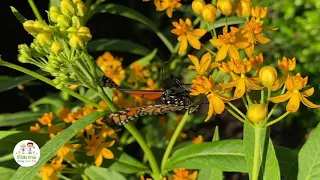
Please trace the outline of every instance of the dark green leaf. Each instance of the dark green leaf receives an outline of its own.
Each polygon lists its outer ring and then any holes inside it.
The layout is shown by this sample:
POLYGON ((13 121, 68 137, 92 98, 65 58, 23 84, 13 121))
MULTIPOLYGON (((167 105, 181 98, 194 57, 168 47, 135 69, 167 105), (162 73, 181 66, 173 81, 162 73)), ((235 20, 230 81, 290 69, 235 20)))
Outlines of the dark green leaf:
POLYGON ((40 150, 41 155, 39 160, 34 166, 30 167, 20 167, 17 171, 12 178, 15 179, 20 179, 20 180, 24 179, 28 180, 33 178, 44 164, 56 155, 56 152, 74 136, 82 129, 91 123, 92 123, 105 114, 104 112, 95 112, 85 116, 79 120, 78 120, 69 127, 58 134, 52 139, 45 144, 40 150))
MULTIPOLYGON (((269 133, 266 128, 259 128, 261 129, 260 136, 260 147, 264 147, 265 148, 261 148, 259 158, 260 156, 260 164, 261 164, 259 172, 259 179, 278 180, 280 180, 280 171, 278 161, 276 157, 272 142, 272 141, 269 137, 269 133)), ((244 127, 244 139, 243 143, 244 147, 244 152, 246 157, 247 165, 249 172, 250 180, 252 177, 253 161, 254 157, 255 137, 255 133, 256 129, 245 124, 244 127)))
POLYGON ((127 52, 135 54, 144 56, 150 53, 152 51, 138 44, 131 41, 122 40, 118 39, 99 39, 97 40, 89 41, 88 46, 88 50, 89 52, 100 51, 110 51, 127 52))
POLYGON ((5 126, 15 126, 26 123, 31 122, 36 122, 38 119, 39 118, 43 116, 44 112, 34 112, 24 111, 22 112, 8 113, 4 114, 0 114, 0 127, 5 126))
POLYGON ((3 149, 3 150, 12 149, 12 152, 17 143, 23 140, 31 140, 38 144, 39 148, 40 147, 46 143, 50 138, 48 134, 39 133, 24 131, 0 131, 0 141, 1 147, 0 145, 0 150, 3 149))
POLYGON ((27 19, 22 16, 17 10, 18 9, 16 9, 12 6, 10 6, 11 10, 12 11, 14 15, 18 20, 21 24, 25 22, 27 19))
POLYGON ((200 169, 204 169, 217 168, 224 171, 229 171, 246 172, 247 170, 245 159, 242 146, 243 145, 241 140, 222 140, 224 141, 207 142, 199 144, 194 144, 180 149, 173 153, 173 154, 168 160, 165 166, 165 170, 171 170, 175 168, 200 169))
POLYGON ((102 180, 126 180, 126 178, 121 174, 115 171, 105 168, 93 166, 88 167, 90 168, 85 169, 85 173, 89 178, 93 180, 97 179, 102 180))
POLYGON ((320 179, 320 128, 320 122, 315 129, 314 129, 306 143, 304 144, 299 153, 298 157, 299 165, 298 180, 315 179, 320 179))
MULTIPOLYGON (((34 77, 27 75, 22 75, 24 76, 15 77, 11 77, 7 76, 6 78, 1 78, 0 81, 0 92, 6 91, 14 88, 21 84, 23 84, 36 80, 34 77)), ((41 71, 42 70, 37 70, 36 72, 44 76, 48 75, 49 73, 41 71)))
POLYGON ((40 105, 50 105, 57 109, 58 110, 62 109, 64 106, 64 101, 58 96, 60 95, 53 95, 51 96, 47 96, 39 99, 30 105, 28 106, 32 109, 40 105))
POLYGON ((295 180, 297 179, 298 169, 298 153, 295 151, 285 147, 275 147, 276 153, 277 158, 279 163, 280 168, 281 176, 285 177, 285 180, 295 180))

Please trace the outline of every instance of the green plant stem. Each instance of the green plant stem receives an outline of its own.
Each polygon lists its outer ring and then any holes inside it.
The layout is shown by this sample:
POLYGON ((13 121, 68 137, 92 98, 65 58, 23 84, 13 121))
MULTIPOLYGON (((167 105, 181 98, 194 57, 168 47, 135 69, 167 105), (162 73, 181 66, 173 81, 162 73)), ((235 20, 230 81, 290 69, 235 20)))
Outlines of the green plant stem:
MULTIPOLYGON (((0 65, 8 67, 24 73, 29 75, 46 83, 54 87, 55 87, 55 85, 52 80, 49 79, 44 76, 41 75, 32 71, 17 65, 7 62, 6 62, 1 59, 0 60, 0 65)), ((74 97, 80 100, 97 108, 101 109, 105 109, 105 107, 101 106, 98 104, 94 102, 93 102, 86 98, 82 96, 68 88, 62 87, 60 90, 64 91, 74 97)))
POLYGON ((271 95, 271 88, 268 88, 267 99, 266 106, 270 105, 269 104, 269 99, 271 95))
POLYGON ((112 112, 114 112, 118 110, 119 109, 110 99, 102 88, 103 87, 98 86, 97 89, 98 87, 98 91, 100 96, 105 102, 108 106, 112 112))
POLYGON ((254 154, 252 176, 252 180, 257 180, 259 175, 260 165, 260 156, 261 140, 261 132, 262 128, 257 125, 256 125, 254 129, 255 133, 254 154))
MULTIPOLYGON (((278 105, 279 104, 275 104, 271 110, 270 111, 267 117, 267 119, 269 119, 278 105)), ((284 92, 286 88, 284 84, 284 86, 282 90, 280 95, 282 95, 284 92)))
POLYGON ((35 4, 33 0, 28 0, 28 2, 34 14, 38 21, 42 21, 43 20, 41 15, 38 10, 38 9, 35 4))
MULTIPOLYGON (((215 39, 215 33, 214 35, 213 31, 210 31, 210 33, 213 39, 214 37, 215 39)), ((208 29, 211 29, 211 24, 210 24, 207 22, 206 22, 208 29)), ((214 30, 214 25, 213 28, 214 30)))
POLYGON ((161 33, 162 32, 157 29, 157 31, 155 31, 156 34, 162 41, 166 46, 170 52, 171 53, 175 52, 174 51, 174 48, 170 41, 165 37, 167 36, 165 36, 161 33))
POLYGON ((251 98, 250 100, 250 96, 246 93, 247 103, 248 101, 248 106, 251 106, 253 104, 251 98))
POLYGON ((264 89, 261 90, 261 95, 260 104, 264 104, 264 89))
POLYGON ((171 138, 167 147, 163 156, 161 164, 161 168, 162 172, 163 172, 165 164, 166 164, 167 159, 168 159, 171 152, 176 141, 179 136, 179 135, 183 128, 189 116, 188 112, 186 112, 183 117, 181 121, 180 121, 171 138))
POLYGON ((276 119, 272 121, 270 121, 269 124, 268 122, 266 126, 269 126, 281 120, 287 116, 290 112, 287 112, 285 113, 276 119))
POLYGON ((243 96, 241 97, 246 108, 247 109, 248 109, 248 105, 246 100, 243 96))
POLYGON ((130 123, 129 123, 125 125, 125 127, 136 140, 144 152, 146 156, 148 159, 153 174, 152 177, 157 180, 161 178, 160 170, 157 163, 155 158, 149 146, 148 146, 146 142, 138 130, 130 123))
POLYGON ((240 115, 242 115, 240 116, 244 119, 246 119, 246 116, 236 107, 232 104, 233 103, 228 102, 228 105, 233 109, 240 115))
POLYGON ((216 53, 211 50, 203 44, 201 42, 202 47, 213 55, 216 56, 216 53))
POLYGON ((228 107, 225 107, 227 111, 240 121, 243 123, 247 123, 245 121, 245 119, 244 119, 239 116, 233 111, 231 111, 233 110, 228 107))

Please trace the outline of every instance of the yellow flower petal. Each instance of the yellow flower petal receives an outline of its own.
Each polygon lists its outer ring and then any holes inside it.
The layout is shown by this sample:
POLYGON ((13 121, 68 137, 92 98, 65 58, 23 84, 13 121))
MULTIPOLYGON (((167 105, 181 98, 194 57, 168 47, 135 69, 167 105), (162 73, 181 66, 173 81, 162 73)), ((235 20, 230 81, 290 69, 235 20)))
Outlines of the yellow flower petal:
POLYGON ((200 70, 200 66, 198 58, 195 56, 188 54, 189 59, 191 60, 194 65, 195 68, 198 72, 200 70))
POLYGON ((189 32, 192 36, 196 37, 200 37, 199 38, 205 35, 207 31, 203 29, 196 29, 192 30, 189 32))
POLYGON ((246 51, 247 56, 251 57, 254 50, 254 43, 249 46, 250 47, 245 48, 245 53, 246 51))
POLYGON ((200 49, 201 45, 200 41, 196 38, 193 36, 189 34, 187 34, 187 39, 191 46, 196 49, 200 49))
POLYGON ((311 108, 319 108, 320 106, 320 105, 315 104, 311 102, 302 95, 300 95, 300 98, 303 104, 308 107, 311 108))
POLYGON ((229 46, 230 45, 223 45, 218 51, 217 55, 215 60, 218 61, 220 61, 224 59, 225 58, 226 58, 229 46))
POLYGON ((257 36, 256 34, 256 38, 260 43, 264 44, 270 42, 271 40, 263 36, 263 34, 258 34, 257 36))
POLYGON ((286 110, 289 112, 295 112, 299 109, 300 103, 299 95, 297 93, 293 93, 289 100, 288 105, 287 103, 286 110))
POLYGON ((228 52, 229 56, 232 58, 236 59, 240 59, 240 57, 239 52, 238 52, 236 47, 232 45, 229 45, 228 52))
POLYGON ((292 92, 289 91, 284 94, 277 96, 269 98, 270 101, 274 103, 278 103, 283 102, 287 100, 292 96, 292 92))
POLYGON ((100 152, 98 153, 99 152, 95 153, 94 160, 95 158, 95 165, 98 167, 100 167, 102 163, 103 159, 102 154, 100 152))
POLYGON ((179 39, 180 39, 179 42, 180 40, 180 45, 179 49, 178 54, 181 54, 186 51, 188 45, 187 38, 184 36, 180 36, 179 39))
POLYGON ((113 152, 108 149, 104 148, 105 149, 102 149, 101 153, 104 158, 109 159, 113 159, 114 158, 114 154, 112 153, 113 152))
POLYGON ((313 87, 303 92, 302 91, 302 95, 305 97, 308 97, 314 94, 314 88, 313 87))
POLYGON ((170 18, 172 18, 173 10, 173 8, 167 8, 166 11, 167 16, 170 18))
POLYGON ((215 39, 210 39, 210 43, 214 46, 219 47, 225 44, 219 39, 213 38, 215 39))
POLYGON ((235 90, 234 95, 235 98, 239 98, 243 96, 245 92, 246 88, 245 87, 245 80, 243 79, 239 79, 238 83, 235 90))
POLYGON ((189 69, 195 69, 197 68, 193 65, 189 65, 188 68, 189 69))
POLYGON ((213 106, 215 111, 217 114, 221 114, 224 110, 225 109, 225 105, 223 101, 218 97, 214 95, 212 97, 212 101, 214 102, 214 106, 213 106))
POLYGON ((211 54, 209 53, 204 54, 201 58, 200 65, 200 67, 199 74, 203 74, 206 73, 206 72, 208 69, 210 65, 211 61, 211 54))

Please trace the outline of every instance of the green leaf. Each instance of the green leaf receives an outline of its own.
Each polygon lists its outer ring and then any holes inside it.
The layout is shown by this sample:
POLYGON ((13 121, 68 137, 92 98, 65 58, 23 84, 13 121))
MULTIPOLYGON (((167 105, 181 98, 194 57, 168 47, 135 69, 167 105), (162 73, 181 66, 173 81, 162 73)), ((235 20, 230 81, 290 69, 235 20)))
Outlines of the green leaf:
POLYGON ((154 22, 145 16, 138 12, 132 9, 122 5, 109 3, 110 4, 103 4, 98 6, 96 10, 97 12, 106 13, 115 14, 132 19, 141 23, 142 23, 147 26, 155 32, 158 37, 162 40, 165 45, 166 45, 170 52, 172 52, 174 51, 174 47, 173 46, 168 40, 161 32, 154 23, 154 22))
POLYGON ((58 110, 62 109, 63 108, 65 104, 63 100, 61 99, 59 95, 49 95, 51 96, 46 96, 42 98, 41 98, 34 102, 30 105, 28 106, 32 109, 35 108, 40 105, 51 105, 58 110))
POLYGON ((276 153, 277 158, 279 163, 280 168, 281 176, 285 177, 285 180, 295 180, 297 179, 298 169, 298 153, 295 151, 285 147, 275 147, 276 153))
POLYGON ((18 11, 17 9, 16 9, 12 6, 10 6, 11 10, 14 15, 18 20, 21 24, 25 22, 26 21, 28 20, 22 16, 18 11))
POLYGON ((211 142, 206 142, 198 144, 193 144, 189 146, 180 149, 173 153, 173 154, 168 160, 165 166, 165 170, 171 170, 175 168, 200 169, 204 169, 217 168, 224 171, 228 171, 247 172, 247 168, 242 146, 243 145, 241 140, 225 140, 221 141, 211 142))
POLYGON ((148 66, 146 65, 150 64, 150 61, 154 59, 158 50, 156 49, 154 49, 151 53, 146 56, 135 61, 129 66, 131 70, 133 67, 133 63, 137 63, 141 65, 143 67, 148 66))
POLYGON ((303 146, 300 151, 298 155, 299 169, 298 176, 298 180, 315 179, 320 179, 320 128, 320 122, 315 129, 314 129, 309 138, 303 146))
POLYGON ((39 160, 34 166, 30 167, 20 167, 17 171, 12 178, 13 179, 18 179, 22 180, 23 179, 28 180, 33 178, 44 164, 56 155, 57 151, 65 144, 82 129, 91 123, 92 123, 105 114, 104 112, 95 112, 85 116, 79 120, 78 120, 69 127, 58 134, 52 139, 45 144, 40 150, 41 155, 39 160))
MULTIPOLYGON (((269 137, 269 133, 266 128, 261 128, 260 139, 261 142, 260 147, 265 147, 260 149, 260 164, 261 164, 259 172, 259 179, 276 180, 274 179, 280 180, 280 173, 278 161, 276 157, 272 142, 272 141, 269 137)), ((249 171, 250 180, 252 177, 253 161, 254 157, 255 137, 255 133, 256 129, 245 124, 244 127, 244 139, 243 143, 245 156, 247 162, 247 166, 249 171)))
POLYGON ((5 126, 15 126, 20 125, 26 123, 32 122, 36 122, 38 118, 42 117, 45 112, 38 112, 22 111, 24 112, 20 112, 10 113, 0 114, 0 127, 5 126))
MULTIPOLYGON (((232 16, 227 18, 227 23, 228 25, 241 24, 245 23, 246 19, 244 17, 232 16)), ((214 23, 214 27, 217 28, 224 27, 226 23, 226 17, 222 18, 220 18, 216 21, 214 23)), ((214 28, 210 27, 206 29, 209 31, 213 29, 214 28)))
MULTIPOLYGON (((6 76, 8 77, 2 77, 0 80, 0 92, 6 91, 14 88, 21 84, 25 84, 32 81, 36 80, 37 79, 33 77, 28 75, 22 75, 24 76, 14 77, 6 76)), ((49 73, 41 71, 42 70, 37 70, 36 72, 44 76, 48 75, 49 73)))
POLYGON ((38 144, 39 147, 45 144, 50 138, 48 134, 31 132, 25 131, 0 131, 0 141, 1 147, 0 145, 0 150, 8 150, 8 149, 12 150, 11 152, 11 154, 14 148, 17 143, 23 140, 31 140, 38 144))
POLYGON ((4 167, 1 167, 0 165, 0 169, 1 179, 3 180, 7 180, 11 178, 15 172, 16 170, 4 167))
POLYGON ((91 167, 85 169, 85 173, 90 179, 95 180, 93 179, 106 180, 126 180, 126 178, 121 174, 115 171, 105 168, 93 166, 89 166, 91 167))
MULTIPOLYGON (((199 172, 199 174, 197 180, 223 180, 223 171, 220 171, 222 170, 215 168, 211 168, 213 169, 201 169, 199 172)), ((219 133, 219 129, 216 125, 213 137, 212 142, 218 141, 220 140, 219 133)))
POLYGON ((88 46, 88 50, 89 52, 100 51, 109 51, 128 52, 134 54, 145 56, 151 52, 151 50, 140 45, 131 41, 116 39, 97 39, 99 40, 95 40, 89 41, 88 46))
POLYGON ((111 151, 115 154, 115 158, 110 161, 106 161, 106 163, 111 162, 112 162, 108 167, 112 170, 123 173, 129 173, 127 174, 134 173, 145 172, 149 171, 148 167, 143 164, 139 161, 131 156, 125 153, 118 150, 114 150, 116 151, 111 151))

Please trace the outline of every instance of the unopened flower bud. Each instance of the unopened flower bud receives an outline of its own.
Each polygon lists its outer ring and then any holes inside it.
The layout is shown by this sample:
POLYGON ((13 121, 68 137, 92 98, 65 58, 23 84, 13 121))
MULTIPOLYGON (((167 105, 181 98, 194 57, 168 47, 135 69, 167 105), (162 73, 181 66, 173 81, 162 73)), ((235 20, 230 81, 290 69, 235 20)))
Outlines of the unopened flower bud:
POLYGON ((57 16, 61 14, 60 8, 59 8, 56 6, 51 6, 49 12, 49 17, 52 22, 57 22, 57 16))
POLYGON ((70 39, 69 40, 69 44, 72 48, 79 49, 83 47, 84 45, 84 43, 81 38, 77 35, 72 35, 70 39))
POLYGON ((248 17, 250 15, 251 9, 251 4, 250 0, 240 0, 237 5, 236 10, 237 17, 238 16, 248 17))
POLYGON ((24 22, 23 25, 24 29, 29 33, 31 34, 38 33, 38 32, 34 26, 35 21, 31 20, 28 20, 24 22))
POLYGON ((82 17, 84 16, 87 11, 87 7, 86 7, 84 2, 82 1, 76 1, 76 2, 74 1, 76 8, 76 15, 82 17))
POLYGON ((203 8, 206 4, 204 0, 194 0, 192 3, 192 10, 197 14, 201 15, 203 8))
POLYGON ((79 17, 77 16, 72 16, 72 27, 76 27, 74 28, 79 29, 81 25, 81 22, 79 17))
POLYGON ((29 58, 30 57, 27 57, 19 55, 18 57, 18 61, 22 63, 28 63, 30 61, 29 58))
POLYGON ((21 44, 18 46, 19 52, 19 54, 25 57, 31 57, 31 52, 29 47, 25 44, 21 44))
POLYGON ((36 41, 41 45, 49 45, 51 43, 51 39, 52 37, 50 33, 39 33, 36 38, 36 41))
POLYGON ((267 106, 264 104, 253 104, 249 107, 248 112, 248 116, 250 120, 256 123, 258 123, 262 121, 267 115, 268 111, 267 106))
POLYGON ((273 86, 277 79, 277 72, 275 68, 271 66, 264 66, 264 67, 260 69, 259 73, 259 77, 261 81, 262 84, 266 87, 271 88, 273 86))
POLYGON ((77 35, 78 33, 78 29, 77 28, 72 26, 73 27, 71 27, 67 29, 69 39, 72 35, 77 35))
POLYGON ((38 33, 45 32, 49 32, 50 30, 50 28, 45 21, 35 21, 33 25, 33 26, 36 30, 38 33))
POLYGON ((73 1, 69 0, 62 0, 60 4, 61 11, 63 14, 71 16, 75 14, 75 3, 74 5, 73 1))
POLYGON ((81 37, 84 42, 88 42, 92 37, 91 32, 90 34, 90 29, 86 27, 82 26, 84 27, 80 27, 78 31, 78 35, 81 37))
POLYGON ((51 51, 55 53, 56 54, 60 53, 63 49, 62 46, 63 45, 59 42, 53 42, 51 46, 51 51))
POLYGON ((218 0, 217 5, 218 9, 220 10, 223 15, 228 16, 232 14, 232 4, 231 0, 218 0))
POLYGON ((208 5, 205 5, 202 11, 202 16, 205 21, 210 22, 214 22, 216 18, 216 7, 211 4, 206 4, 208 5))
POLYGON ((61 14, 57 16, 57 20, 58 26, 60 26, 66 28, 70 27, 71 25, 71 20, 68 16, 61 14))

